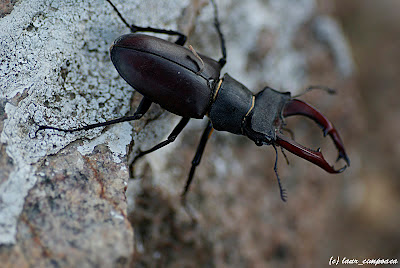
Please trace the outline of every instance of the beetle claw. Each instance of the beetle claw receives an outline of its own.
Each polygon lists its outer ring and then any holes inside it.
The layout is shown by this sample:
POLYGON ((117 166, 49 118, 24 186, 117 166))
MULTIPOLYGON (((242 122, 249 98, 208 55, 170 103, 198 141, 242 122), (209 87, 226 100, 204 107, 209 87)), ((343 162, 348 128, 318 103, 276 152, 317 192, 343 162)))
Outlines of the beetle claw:
POLYGON ((291 152, 319 166, 330 173, 341 173, 350 165, 350 161, 345 151, 343 143, 337 131, 331 122, 317 110, 310 105, 300 100, 295 99, 291 99, 285 106, 283 110, 283 116, 287 117, 295 115, 303 115, 315 121, 323 130, 324 136, 328 135, 330 136, 339 152, 336 162, 342 159, 346 162, 345 166, 337 170, 332 166, 328 164, 319 150, 315 151, 307 148, 284 136, 278 133, 276 143, 291 152))

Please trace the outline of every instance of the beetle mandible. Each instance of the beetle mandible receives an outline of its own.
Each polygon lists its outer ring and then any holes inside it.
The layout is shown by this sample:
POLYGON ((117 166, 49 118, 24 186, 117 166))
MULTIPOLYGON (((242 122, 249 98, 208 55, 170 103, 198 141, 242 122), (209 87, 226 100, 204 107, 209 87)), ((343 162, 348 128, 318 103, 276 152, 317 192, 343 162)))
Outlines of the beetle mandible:
POLYGON ((226 62, 227 56, 224 37, 221 31, 215 1, 211 0, 214 10, 214 24, 220 40, 222 56, 218 61, 197 53, 189 45, 189 49, 184 47, 187 37, 183 34, 177 31, 132 25, 128 24, 111 0, 107 0, 123 23, 131 30, 131 34, 124 35, 115 40, 110 49, 111 60, 118 72, 125 81, 144 96, 133 116, 128 116, 105 122, 72 129, 64 129, 48 126, 39 126, 38 130, 51 129, 67 132, 80 131, 127 121, 138 120, 147 112, 153 102, 158 104, 168 111, 182 117, 166 140, 145 151, 140 152, 132 162, 145 155, 172 143, 185 127, 191 118, 201 119, 206 115, 209 119, 198 146, 192 164, 182 195, 184 200, 189 189, 196 168, 199 164, 207 141, 213 130, 224 131, 239 135, 243 135, 254 141, 256 145, 273 145, 276 155, 274 168, 278 182, 281 199, 286 202, 286 194, 281 184, 277 170, 277 145, 292 153, 317 165, 329 173, 340 173, 350 165, 350 161, 345 151, 343 143, 338 132, 330 121, 317 110, 305 102, 291 97, 289 92, 281 93, 267 86, 255 95, 243 85, 227 74, 220 77, 221 70, 226 62), (303 115, 313 120, 322 128, 324 136, 329 135, 332 139, 339 153, 337 160, 344 159, 346 165, 339 170, 328 164, 321 152, 312 150, 301 145, 281 133, 285 118, 294 115, 303 115), (135 33, 138 32, 149 32, 177 36, 177 40, 173 43, 156 37, 135 33))

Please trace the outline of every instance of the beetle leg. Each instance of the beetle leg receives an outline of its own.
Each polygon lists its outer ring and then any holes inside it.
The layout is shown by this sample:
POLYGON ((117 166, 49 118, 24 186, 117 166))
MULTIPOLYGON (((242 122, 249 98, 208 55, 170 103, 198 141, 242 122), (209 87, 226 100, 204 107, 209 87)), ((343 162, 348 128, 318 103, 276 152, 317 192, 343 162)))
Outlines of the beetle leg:
POLYGON ((221 67, 222 68, 226 63, 227 54, 226 50, 225 41, 223 34, 220 28, 220 25, 218 17, 218 11, 217 6, 215 2, 215 0, 211 0, 214 10, 214 25, 217 31, 220 41, 222 57, 220 58, 219 63, 221 67))
POLYGON ((323 130, 324 136, 328 135, 330 136, 339 152, 338 157, 336 161, 338 161, 343 158, 349 167, 350 165, 350 161, 345 151, 343 143, 337 131, 331 122, 324 116, 320 112, 310 105, 300 100, 296 99, 291 99, 285 106, 283 110, 283 116, 286 117, 296 115, 302 115, 307 117, 311 119, 317 123, 323 130))
POLYGON ((183 117, 173 130, 166 140, 145 151, 142 151, 137 155, 135 157, 132 161, 129 161, 131 166, 137 159, 138 159, 143 156, 150 153, 155 151, 173 142, 181 132, 185 126, 186 126, 190 119, 190 118, 183 117))
POLYGON ((185 203, 186 195, 189 189, 191 183, 193 179, 194 173, 196 168, 199 164, 205 148, 207 142, 212 133, 213 129, 211 122, 212 121, 209 121, 203 133, 199 144, 197 148, 196 153, 192 161, 192 165, 189 174, 184 190, 182 194, 182 201, 184 205, 185 203))
POLYGON ((125 25, 130 29, 132 33, 139 32, 149 32, 165 34, 170 35, 175 35, 179 36, 176 42, 175 43, 182 46, 184 45, 187 39, 187 36, 177 31, 161 29, 149 27, 142 27, 132 24, 131 25, 126 21, 122 15, 111 1, 112 0, 107 0, 107 2, 111 5, 118 16, 125 25))
POLYGON ((42 126, 41 124, 36 132, 46 129, 51 129, 66 132, 74 132, 83 130, 87 130, 99 127, 107 126, 110 125, 123 122, 137 120, 141 118, 147 112, 150 107, 152 103, 152 101, 151 101, 145 97, 144 96, 133 116, 127 116, 120 118, 104 122, 89 125, 77 128, 69 129, 65 129, 49 126, 42 126))
POLYGON ((162 29, 155 28, 149 27, 141 27, 133 24, 128 27, 130 28, 132 33, 139 32, 148 32, 164 34, 171 35, 176 35, 179 37, 178 38, 175 42, 175 44, 182 46, 184 45, 187 39, 187 36, 177 31, 162 29))

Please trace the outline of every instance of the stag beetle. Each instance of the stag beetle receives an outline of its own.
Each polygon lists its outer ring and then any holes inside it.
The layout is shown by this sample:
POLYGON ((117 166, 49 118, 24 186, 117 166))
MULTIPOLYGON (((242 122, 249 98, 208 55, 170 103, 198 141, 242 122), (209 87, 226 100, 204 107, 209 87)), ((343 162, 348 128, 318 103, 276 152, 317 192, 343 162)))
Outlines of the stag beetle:
POLYGON ((218 61, 197 53, 191 46, 184 48, 187 37, 180 32, 149 27, 140 27, 136 25, 129 25, 112 2, 107 0, 123 23, 130 29, 132 33, 124 35, 115 40, 110 49, 111 60, 118 72, 126 82, 142 94, 143 98, 134 115, 73 129, 64 129, 48 126, 39 126, 38 130, 51 129, 68 132, 80 131, 127 121, 140 119, 148 110, 153 102, 158 104, 168 111, 182 117, 167 139, 148 150, 140 152, 133 161, 174 141, 181 132, 191 118, 202 119, 205 115, 209 118, 208 123, 201 137, 182 196, 184 199, 191 183, 196 168, 200 162, 206 143, 213 130, 226 131, 234 134, 246 136, 258 145, 273 145, 276 155, 274 170, 276 174, 282 201, 286 200, 285 190, 282 188, 277 171, 277 145, 296 155, 313 163, 330 173, 341 173, 350 163, 339 134, 331 122, 317 110, 305 102, 291 97, 291 93, 281 93, 267 86, 255 95, 243 85, 227 74, 220 78, 221 70, 225 64, 227 56, 224 37, 221 31, 215 1, 211 0, 214 10, 214 24, 220 40, 222 56, 218 61), (282 135, 281 130, 284 125, 284 118, 295 115, 303 115, 315 121, 323 130, 324 136, 329 135, 332 139, 339 152, 338 160, 342 158, 347 163, 342 169, 336 169, 327 163, 321 152, 309 149, 282 135), (135 33, 138 32, 149 32, 177 36, 177 40, 173 43, 156 37, 135 33))

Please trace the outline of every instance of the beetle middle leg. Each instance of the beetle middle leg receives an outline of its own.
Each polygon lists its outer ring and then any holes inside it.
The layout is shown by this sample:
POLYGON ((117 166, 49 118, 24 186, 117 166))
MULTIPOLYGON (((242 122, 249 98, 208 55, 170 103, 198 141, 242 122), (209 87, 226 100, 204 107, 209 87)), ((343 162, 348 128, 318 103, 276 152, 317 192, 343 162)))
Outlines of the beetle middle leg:
POLYGON ((197 148, 196 153, 192 161, 192 165, 189 174, 186 184, 182 193, 182 199, 183 203, 185 203, 185 199, 191 183, 193 179, 194 173, 196 168, 199 164, 205 148, 207 142, 212 133, 213 129, 211 121, 208 121, 207 127, 205 129, 203 133, 199 144, 197 148))
POLYGON ((138 155, 136 155, 134 159, 129 163, 131 165, 137 161, 135 160, 137 160, 145 155, 155 151, 173 142, 182 131, 187 124, 189 122, 190 118, 183 117, 173 130, 166 140, 160 143, 145 151, 140 151, 138 155))

